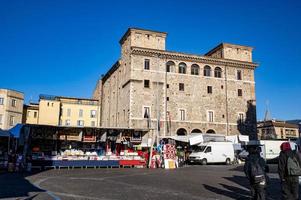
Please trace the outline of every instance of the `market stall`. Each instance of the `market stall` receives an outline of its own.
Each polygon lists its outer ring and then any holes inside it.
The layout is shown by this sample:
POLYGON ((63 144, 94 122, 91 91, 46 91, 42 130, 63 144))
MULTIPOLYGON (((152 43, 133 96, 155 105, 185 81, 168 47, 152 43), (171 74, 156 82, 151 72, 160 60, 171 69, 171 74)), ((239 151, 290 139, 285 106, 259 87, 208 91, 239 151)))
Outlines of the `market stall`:
POLYGON ((8 165, 8 156, 12 147, 13 136, 12 135, 9 131, 7 131, 0 129, 0 169, 6 169, 8 165))
POLYGON ((125 129, 74 127, 63 127, 39 125, 25 125, 29 131, 21 131, 21 138, 28 138, 23 146, 26 155, 31 157, 30 163, 31 161, 33 167, 44 168, 50 167, 57 168, 66 167, 70 168, 79 167, 83 168, 94 167, 146 167, 146 160, 138 146, 142 143, 143 132, 131 129, 125 129))

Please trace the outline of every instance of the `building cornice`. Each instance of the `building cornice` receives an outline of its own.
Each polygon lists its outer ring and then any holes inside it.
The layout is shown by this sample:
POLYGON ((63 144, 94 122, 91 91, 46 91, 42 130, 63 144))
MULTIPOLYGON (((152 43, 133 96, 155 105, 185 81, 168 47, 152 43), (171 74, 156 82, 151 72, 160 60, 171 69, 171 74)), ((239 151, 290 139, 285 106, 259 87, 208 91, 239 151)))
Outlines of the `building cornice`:
POLYGON ((240 61, 228 59, 221 59, 204 56, 197 55, 193 54, 189 54, 178 52, 160 50, 156 50, 152 49, 137 47, 132 47, 132 49, 131 53, 135 55, 141 55, 153 57, 159 57, 167 59, 171 59, 183 61, 200 62, 208 64, 223 65, 228 66, 241 67, 253 69, 259 66, 259 63, 240 61))

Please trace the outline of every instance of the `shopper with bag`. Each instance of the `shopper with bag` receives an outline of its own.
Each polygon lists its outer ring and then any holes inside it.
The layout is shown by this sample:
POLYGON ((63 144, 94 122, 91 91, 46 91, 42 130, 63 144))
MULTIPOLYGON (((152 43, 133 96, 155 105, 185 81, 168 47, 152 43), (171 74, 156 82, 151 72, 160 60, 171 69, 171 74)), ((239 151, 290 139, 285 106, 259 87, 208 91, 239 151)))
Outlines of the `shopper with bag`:
POLYGON ((260 147, 258 146, 249 146, 248 149, 249 154, 246 160, 244 167, 244 171, 249 181, 250 185, 251 195, 253 200, 265 200, 266 196, 265 194, 265 190, 267 183, 267 177, 266 173, 268 169, 264 160, 260 155, 260 147))
POLYGON ((281 144, 281 151, 279 157, 278 167, 278 171, 281 183, 282 195, 282 199, 285 200, 297 200, 299 197, 299 177, 301 174, 301 161, 299 156, 296 150, 292 150, 289 142, 285 142, 281 144))

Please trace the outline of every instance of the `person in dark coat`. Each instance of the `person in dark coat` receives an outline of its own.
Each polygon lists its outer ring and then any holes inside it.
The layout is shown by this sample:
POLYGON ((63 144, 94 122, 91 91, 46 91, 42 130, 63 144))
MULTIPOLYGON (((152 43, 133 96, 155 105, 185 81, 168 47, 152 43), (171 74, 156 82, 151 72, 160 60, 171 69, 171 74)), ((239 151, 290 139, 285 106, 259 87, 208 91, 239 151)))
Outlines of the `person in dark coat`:
POLYGON ((248 149, 249 154, 246 160, 244 167, 244 171, 249 181, 250 185, 251 196, 253 200, 265 200, 266 196, 265 191, 267 183, 267 177, 266 172, 268 172, 268 168, 265 161, 260 155, 260 151, 261 151, 259 146, 249 146, 248 149), (260 167, 262 172, 263 172, 264 178, 265 179, 260 182, 255 182, 254 180, 254 176, 253 178, 250 171, 252 167, 253 166, 258 164, 256 164, 257 162, 260 167))
POLYGON ((293 151, 289 142, 285 142, 281 144, 281 151, 279 156, 278 167, 278 171, 281 183, 282 195, 282 199, 285 200, 297 200, 299 197, 299 177, 297 176, 291 176, 288 174, 287 165, 287 161, 289 157, 292 158, 296 158, 299 163, 300 167, 301 165, 301 161, 296 151, 293 151))

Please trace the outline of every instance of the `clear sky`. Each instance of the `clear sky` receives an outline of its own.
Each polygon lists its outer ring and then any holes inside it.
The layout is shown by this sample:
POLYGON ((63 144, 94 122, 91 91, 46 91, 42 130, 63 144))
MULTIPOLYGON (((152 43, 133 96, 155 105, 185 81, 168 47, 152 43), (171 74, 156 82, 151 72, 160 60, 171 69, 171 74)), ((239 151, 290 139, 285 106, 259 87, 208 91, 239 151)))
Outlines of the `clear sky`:
POLYGON ((47 94, 82 97, 90 97, 100 75, 105 73, 120 56, 120 47, 118 42, 128 27, 137 27, 168 32, 167 45, 167 50, 179 51, 189 53, 203 54, 221 42, 227 42, 255 47, 252 59, 260 64, 255 73, 256 84, 257 112, 258 119, 263 119, 268 100, 272 118, 283 119, 301 119, 301 1, 295 0, 270 1, 260 0, 247 1, 215 0, 206 1, 174 0, 167 1, 159 0, 146 1, 140 0, 135 1, 67 0, 26 0, 22 1, 6 0, 0 0, 0 88, 10 88, 24 92, 26 103, 31 99, 38 101, 38 94, 47 94))

